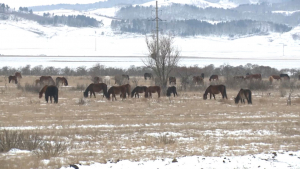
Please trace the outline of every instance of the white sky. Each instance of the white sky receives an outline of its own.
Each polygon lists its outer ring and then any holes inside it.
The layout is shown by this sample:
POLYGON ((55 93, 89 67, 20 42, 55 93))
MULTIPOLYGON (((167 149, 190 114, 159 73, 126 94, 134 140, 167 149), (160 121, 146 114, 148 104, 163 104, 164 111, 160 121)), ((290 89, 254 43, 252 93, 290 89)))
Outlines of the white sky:
POLYGON ((85 4, 97 2, 102 1, 107 1, 105 0, 0 0, 0 3, 4 3, 9 5, 12 8, 19 8, 20 6, 23 7, 33 6, 44 5, 48 5, 64 3, 69 4, 74 4, 78 3, 81 4, 85 4))

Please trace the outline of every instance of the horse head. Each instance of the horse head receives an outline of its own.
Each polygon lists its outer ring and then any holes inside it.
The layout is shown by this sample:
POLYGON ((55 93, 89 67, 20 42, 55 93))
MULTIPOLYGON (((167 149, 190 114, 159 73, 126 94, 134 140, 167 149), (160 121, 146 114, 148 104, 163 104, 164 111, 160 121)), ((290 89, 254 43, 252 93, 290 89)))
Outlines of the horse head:
POLYGON ((86 92, 83 92, 84 97, 87 98, 88 96, 88 91, 84 91, 86 92))
POLYGON ((207 94, 203 94, 203 99, 206 100, 207 98, 207 94))

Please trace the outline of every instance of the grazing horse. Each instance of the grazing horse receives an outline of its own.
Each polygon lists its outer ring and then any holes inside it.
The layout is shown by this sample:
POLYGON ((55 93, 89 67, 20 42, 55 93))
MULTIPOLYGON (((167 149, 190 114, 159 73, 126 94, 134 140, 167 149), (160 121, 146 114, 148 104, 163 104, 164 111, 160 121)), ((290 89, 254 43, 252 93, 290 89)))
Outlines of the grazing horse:
POLYGON ((280 74, 280 77, 284 79, 290 80, 290 78, 288 74, 280 74))
POLYGON ((176 86, 176 78, 174 77, 169 77, 169 84, 174 83, 176 86))
POLYGON ((261 80, 262 80, 261 74, 250 74, 245 76, 247 77, 244 79, 249 80, 250 80, 250 81, 254 79, 261 80))
POLYGON ((274 79, 275 80, 279 81, 280 80, 281 82, 281 77, 277 75, 272 75, 269 77, 269 81, 271 85, 274 79))
POLYGON ((12 81, 14 81, 16 85, 18 82, 17 77, 15 76, 10 76, 8 77, 9 83, 12 81))
POLYGON ((56 80, 56 86, 59 86, 60 82, 62 85, 68 86, 68 82, 66 78, 64 77, 57 77, 56 80))
POLYGON ((151 79, 153 78, 153 75, 150 73, 145 73, 144 75, 144 79, 147 80, 147 76, 150 80, 151 79))
POLYGON ((42 76, 41 75, 40 80, 41 83, 47 85, 45 84, 50 85, 55 85, 55 83, 52 77, 50 76, 42 76))
POLYGON ((226 87, 223 85, 210 85, 206 90, 204 94, 203 95, 203 99, 206 100, 207 98, 208 93, 210 93, 210 99, 211 99, 212 94, 215 100, 215 94, 219 94, 220 92, 222 95, 223 100, 225 97, 227 100, 226 87))
POLYGON ((122 98, 123 100, 126 96, 126 92, 127 92, 126 86, 122 85, 124 86, 112 86, 108 91, 106 97, 109 101, 110 99, 110 95, 112 95, 112 102, 115 97, 115 100, 117 100, 116 98, 116 94, 120 94, 120 95, 122 98))
POLYGON ((202 84, 203 85, 204 84, 204 80, 203 77, 199 76, 193 76, 193 83, 196 84, 202 84))
POLYGON ((236 80, 245 80, 244 76, 234 76, 233 79, 236 80))
POLYGON ((174 96, 175 98, 175 93, 177 97, 178 95, 176 89, 176 87, 174 86, 171 87, 168 87, 167 92, 167 96, 170 97, 172 92, 174 96))
POLYGON ((22 78, 22 76, 20 72, 15 72, 15 76, 20 79, 22 78))
POLYGON ((107 95, 107 85, 104 83, 91 83, 86 89, 83 93, 84 97, 87 98, 88 96, 88 92, 90 92, 90 99, 92 95, 93 94, 96 99, 95 92, 98 92, 103 91, 103 97, 107 95))
POLYGON ((148 98, 149 94, 152 99, 152 93, 156 93, 157 91, 158 95, 158 99, 160 96, 161 88, 158 86, 149 86, 146 91, 145 94, 145 98, 148 98))
POLYGON ((102 83, 102 78, 101 78, 97 76, 96 76, 91 80, 95 83, 100 83, 100 80, 102 83))
POLYGON ((139 99, 139 93, 143 93, 146 92, 147 88, 146 86, 138 86, 134 88, 131 93, 131 97, 132 99, 134 95, 136 99, 136 95, 137 95, 139 99))
POLYGON ((247 89, 240 89, 239 93, 237 94, 236 98, 234 98, 236 104, 240 103, 238 102, 240 101, 245 104, 245 99, 247 100, 248 104, 252 104, 252 94, 251 90, 247 89))
POLYGON ((209 79, 209 81, 214 80, 212 81, 217 80, 218 80, 218 75, 211 75, 209 79))
POLYGON ((58 103, 58 88, 55 86, 49 86, 46 88, 45 95, 45 99, 48 104, 48 99, 50 96, 50 100, 52 104, 52 96, 54 99, 54 103, 58 103))

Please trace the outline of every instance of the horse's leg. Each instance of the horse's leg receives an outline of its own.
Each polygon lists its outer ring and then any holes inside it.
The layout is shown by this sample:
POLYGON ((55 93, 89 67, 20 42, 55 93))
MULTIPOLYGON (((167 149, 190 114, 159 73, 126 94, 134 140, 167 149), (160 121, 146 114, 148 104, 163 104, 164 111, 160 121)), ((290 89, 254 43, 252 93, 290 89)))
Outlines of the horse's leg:
POLYGON ((94 98, 96 98, 94 90, 93 92, 94 98))
POLYGON ((216 101, 215 95, 214 93, 213 96, 216 101))
POLYGON ((210 92, 210 100, 212 95, 210 92))
POLYGON ((50 100, 52 104, 52 96, 50 96, 50 100))

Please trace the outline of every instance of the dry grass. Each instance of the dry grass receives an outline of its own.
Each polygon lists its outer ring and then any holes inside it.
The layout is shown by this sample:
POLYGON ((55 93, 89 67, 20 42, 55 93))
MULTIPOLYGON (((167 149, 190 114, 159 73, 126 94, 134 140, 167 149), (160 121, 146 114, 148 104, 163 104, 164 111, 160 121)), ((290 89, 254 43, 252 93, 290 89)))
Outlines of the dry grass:
MULTIPOLYGON (((0 127, 19 131, 24 130, 37 132, 44 142, 51 143, 43 147, 60 147, 59 143, 63 144, 61 152, 50 156, 41 154, 37 156, 33 153, 0 153, 0 164, 6 164, 1 168, 19 168, 23 166, 27 168, 57 168, 70 163, 77 163, 82 160, 87 163, 113 161, 127 159, 134 161, 145 159, 170 158, 195 155, 213 156, 232 155, 241 155, 280 150, 298 150, 300 142, 300 122, 299 101, 298 97, 292 98, 292 106, 286 106, 286 97, 280 97, 278 90, 268 90, 269 95, 264 94, 260 91, 253 90, 253 105, 241 104, 236 105, 233 100, 239 89, 231 89, 227 91, 228 100, 222 100, 220 95, 216 95, 216 100, 202 100, 203 90, 189 92, 179 91, 180 97, 172 98, 162 97, 158 99, 156 93, 151 100, 146 98, 118 100, 113 102, 102 98, 102 94, 97 94, 95 98, 83 98, 82 89, 71 90, 78 84, 88 86, 91 82, 89 77, 68 77, 70 87, 59 87, 59 104, 48 104, 35 93, 18 90, 16 84, 7 84, 7 88, 3 87, 0 102, 0 127), (48 162, 44 163, 43 158, 49 158, 48 162)), ((21 80, 21 87, 38 77, 26 76, 21 80)), ((138 80, 139 85, 151 85, 154 81, 146 81, 140 76, 138 80)), ((0 86, 6 86, 2 81, 0 86)), ((294 96, 300 92, 296 90, 294 96)), ((114 84, 113 79, 110 84, 114 84)))

